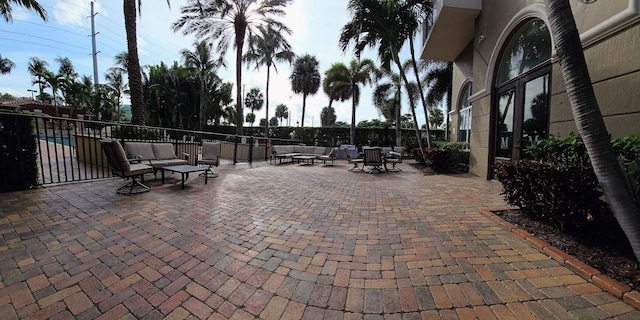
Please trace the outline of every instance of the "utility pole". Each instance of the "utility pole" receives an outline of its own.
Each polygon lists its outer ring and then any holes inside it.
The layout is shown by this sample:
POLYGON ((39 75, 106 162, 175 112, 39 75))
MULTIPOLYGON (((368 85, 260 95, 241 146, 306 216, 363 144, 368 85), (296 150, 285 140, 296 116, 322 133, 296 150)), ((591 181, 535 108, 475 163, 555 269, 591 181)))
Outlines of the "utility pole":
POLYGON ((98 70, 97 59, 97 54, 100 53, 96 51, 96 35, 99 33, 96 33, 95 28, 95 17, 98 13, 94 13, 94 3, 92 0, 91 5, 91 27, 92 49, 93 63, 94 81, 94 85, 97 90, 99 83, 98 70))

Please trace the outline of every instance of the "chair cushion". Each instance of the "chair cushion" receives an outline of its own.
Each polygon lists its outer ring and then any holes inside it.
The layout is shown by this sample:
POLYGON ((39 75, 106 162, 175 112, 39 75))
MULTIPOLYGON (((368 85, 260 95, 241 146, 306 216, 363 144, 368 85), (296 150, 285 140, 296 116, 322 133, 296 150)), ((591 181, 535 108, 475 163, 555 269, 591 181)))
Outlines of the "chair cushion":
POLYGON ((131 170, 130 164, 127 160, 126 162, 127 157, 125 151, 120 143, 117 139, 113 139, 113 147, 114 145, 117 160, 120 161, 120 165, 124 174, 127 175, 129 174, 131 170))
POLYGON ((153 151, 156 160, 177 159, 174 149, 173 144, 169 143, 153 143, 152 146, 153 151))
POLYGON ((219 155, 220 155, 220 150, 221 144, 218 142, 203 142, 202 151, 202 160, 217 160, 219 155))
POLYGON ((137 155, 146 160, 155 159, 154 152, 151 143, 143 142, 126 142, 124 148, 126 150, 126 154, 137 155))

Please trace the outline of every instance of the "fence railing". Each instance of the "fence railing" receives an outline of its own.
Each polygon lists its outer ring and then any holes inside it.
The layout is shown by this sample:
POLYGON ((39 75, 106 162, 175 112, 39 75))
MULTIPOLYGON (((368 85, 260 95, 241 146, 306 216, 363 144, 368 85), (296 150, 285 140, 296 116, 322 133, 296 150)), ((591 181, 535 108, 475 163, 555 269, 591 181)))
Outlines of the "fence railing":
MULTIPOLYGON (((169 142, 173 144, 177 154, 189 153, 189 163, 195 165, 200 154, 200 149, 203 141, 221 141, 221 164, 232 164, 268 160, 267 141, 264 137, 249 137, 198 131, 142 126, 96 121, 0 112, 0 132, 4 121, 18 122, 18 119, 30 118, 33 129, 32 139, 36 140, 36 149, 37 185, 43 185, 88 180, 110 177, 111 173, 101 148, 100 139, 109 138, 119 139, 124 145, 128 141, 169 142)), ((0 176, 8 177, 3 173, 30 167, 20 164, 21 156, 12 157, 8 153, 2 156, 0 166, 0 176)), ((23 152, 28 149, 26 141, 17 138, 14 152, 23 152)), ((272 141, 284 145, 294 141, 272 141)), ((0 141, 11 137, 0 137, 0 141)))

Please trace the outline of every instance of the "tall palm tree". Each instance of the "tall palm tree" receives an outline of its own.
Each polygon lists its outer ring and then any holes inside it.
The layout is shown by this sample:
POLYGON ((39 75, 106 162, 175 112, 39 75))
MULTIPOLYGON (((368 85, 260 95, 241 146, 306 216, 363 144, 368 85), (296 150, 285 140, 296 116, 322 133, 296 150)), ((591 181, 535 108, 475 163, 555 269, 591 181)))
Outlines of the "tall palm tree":
MULTIPOLYGON (((265 65, 267 69, 266 88, 265 94, 266 96, 265 107, 266 119, 268 119, 269 113, 269 91, 270 69, 272 65, 277 74, 276 62, 292 62, 295 56, 289 44, 284 37, 284 33, 291 35, 291 31, 288 28, 281 26, 277 29, 269 25, 267 26, 258 26, 259 34, 254 35, 249 38, 249 51, 245 54, 244 59, 248 62, 255 62, 255 66, 256 70, 265 65)), ((268 121, 265 126, 265 137, 268 138, 269 128, 268 121)))
POLYGON ((15 63, 14 63, 10 60, 7 58, 2 58, 1 54, 0 56, 0 74, 6 74, 10 73, 13 68, 15 68, 15 63))
MULTIPOLYGON (((399 59, 399 52, 405 42, 414 32, 414 24, 408 23, 401 9, 410 5, 417 5, 425 1, 414 0, 380 1, 376 0, 350 0, 347 7, 353 19, 342 27, 339 43, 344 52, 353 41, 354 45, 354 52, 358 57, 366 47, 377 47, 380 60, 383 68, 389 69, 391 62, 394 62, 405 85, 409 87, 410 83, 406 75, 405 70, 399 59)), ((431 148, 430 131, 427 123, 427 146, 431 148)), ((418 134, 417 139, 421 150, 425 150, 421 138, 418 134)), ((415 107, 414 97, 409 94, 410 105, 415 107)))
POLYGON ((59 75, 64 79, 60 86, 65 103, 71 107, 73 107, 71 103, 73 99, 71 96, 71 91, 66 89, 73 85, 72 83, 77 79, 78 75, 71 61, 68 57, 58 57, 54 60, 59 64, 58 76, 59 75))
POLYGON ((383 69, 377 75, 377 84, 373 93, 373 101, 374 105, 378 110, 387 120, 394 119, 395 123, 396 146, 402 146, 401 141, 402 138, 401 101, 403 86, 400 75, 392 71, 383 69))
POLYGON ((304 55, 297 57, 294 63, 294 67, 292 73, 289 78, 291 82, 293 93, 301 93, 303 96, 303 101, 301 121, 301 126, 304 127, 304 123, 306 108, 306 98, 308 95, 317 93, 320 85, 320 75, 318 69, 319 61, 313 56, 305 53, 304 55))
MULTIPOLYGON (((246 121, 252 123, 252 126, 255 119, 255 113, 261 109, 264 104, 264 97, 262 93, 259 88, 252 88, 246 95, 244 102, 245 107, 250 109, 250 114, 253 114, 254 121, 246 121)), ((249 119, 249 117, 246 118, 249 119)))
POLYGON ((206 119, 204 114, 205 110, 206 86, 207 79, 211 73, 215 72, 222 63, 221 59, 215 60, 212 59, 211 45, 206 43, 205 41, 194 42, 195 51, 190 51, 184 48, 181 52, 185 66, 189 69, 197 73, 198 78, 200 85, 199 119, 199 130, 202 130, 206 119))
POLYGON ((120 122, 121 114, 121 102, 122 94, 128 91, 128 85, 123 80, 123 72, 116 68, 110 68, 105 75, 105 81, 106 79, 105 87, 112 91, 114 99, 114 105, 116 109, 116 121, 120 122))
POLYGON ((25 7, 26 9, 31 10, 38 14, 46 22, 48 18, 46 10, 35 0, 0 0, 0 16, 2 16, 6 22, 13 22, 12 16, 12 12, 11 3, 16 5, 25 7))
POLYGON ((575 121, 578 131, 582 137, 596 175, 606 197, 611 209, 629 241, 637 259, 640 260, 640 213, 629 193, 624 177, 616 158, 593 88, 575 21, 568 0, 545 0, 545 4, 551 32, 575 121))
MULTIPOLYGON (((421 79, 422 85, 427 86, 429 91, 426 97, 426 101, 428 105, 432 106, 436 105, 446 99, 446 108, 447 112, 445 125, 447 126, 445 132, 447 140, 449 136, 448 119, 448 111, 453 109, 451 105, 452 97, 453 64, 454 63, 447 61, 421 61, 418 64, 418 68, 424 75, 421 79)), ((423 90, 426 88, 420 86, 423 90)))
POLYGON ((214 1, 194 0, 187 0, 187 5, 181 8, 182 17, 172 25, 175 32, 182 29, 184 34, 194 34, 199 38, 210 38, 217 42, 216 49, 223 57, 232 42, 236 52, 236 133, 241 136, 243 123, 242 90, 242 61, 244 45, 247 39, 247 33, 249 37, 259 25, 272 25, 275 29, 284 28, 283 24, 273 18, 285 15, 284 8, 289 4, 290 0, 270 0, 266 1, 250 0, 218 0, 214 1))
POLYGON ((350 143, 352 146, 355 142, 356 111, 360 98, 360 84, 366 85, 371 83, 374 75, 376 74, 377 70, 373 61, 369 59, 364 59, 359 61, 354 59, 350 63, 348 67, 342 63, 335 63, 326 73, 326 77, 325 81, 328 87, 332 87, 332 96, 340 97, 346 94, 352 101, 352 114, 350 134, 350 143))
POLYGON ((322 108, 321 115, 321 126, 323 127, 327 127, 331 126, 335 124, 337 119, 334 108, 330 106, 329 106, 322 108))
POLYGON ((47 70, 43 75, 43 79, 48 87, 52 88, 53 103, 55 107, 55 115, 59 117, 58 110, 58 100, 56 94, 64 82, 64 78, 61 75, 47 70))
MULTIPOLYGON (((123 0, 123 9, 128 52, 127 63, 127 71, 130 91, 131 103, 132 123, 138 125, 145 125, 145 115, 144 100, 142 86, 142 79, 137 46, 137 32, 136 19, 138 14, 141 14, 141 0, 123 0)), ((167 5, 170 5, 170 1, 167 0, 167 5)))
POLYGON ((288 107, 284 104, 278 104, 280 105, 276 106, 275 116, 280 119, 280 125, 284 125, 283 119, 288 119, 288 107))
POLYGON ((42 100, 43 89, 46 84, 44 80, 44 76, 47 71, 48 63, 44 60, 40 59, 36 57, 31 57, 29 60, 28 69, 29 73, 33 76, 32 84, 38 84, 39 88, 39 95, 42 100))

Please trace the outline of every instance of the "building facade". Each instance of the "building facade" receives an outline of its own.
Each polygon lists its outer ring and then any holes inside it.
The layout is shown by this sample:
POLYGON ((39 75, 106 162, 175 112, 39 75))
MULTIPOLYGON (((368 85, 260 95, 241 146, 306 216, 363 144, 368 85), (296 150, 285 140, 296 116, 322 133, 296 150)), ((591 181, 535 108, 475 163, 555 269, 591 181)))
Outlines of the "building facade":
MULTIPOLYGON (((576 130, 561 71, 557 61, 543 0, 435 0, 433 19, 423 26, 423 38, 422 59, 453 61, 452 103, 449 111, 450 125, 450 141, 468 141, 470 145, 470 172, 484 178, 492 178, 492 163, 520 159, 528 143, 552 135, 563 137, 576 130)), ((576 0, 570 1, 580 35, 595 93, 609 133, 615 137, 640 133, 640 0, 600 0, 587 5, 576 0)))

